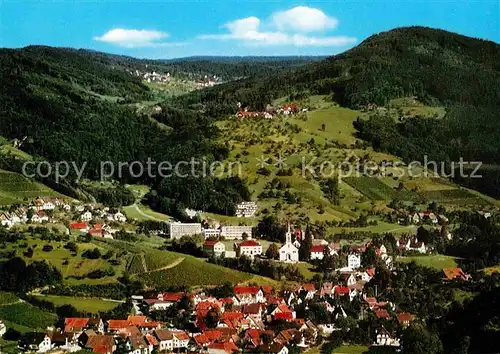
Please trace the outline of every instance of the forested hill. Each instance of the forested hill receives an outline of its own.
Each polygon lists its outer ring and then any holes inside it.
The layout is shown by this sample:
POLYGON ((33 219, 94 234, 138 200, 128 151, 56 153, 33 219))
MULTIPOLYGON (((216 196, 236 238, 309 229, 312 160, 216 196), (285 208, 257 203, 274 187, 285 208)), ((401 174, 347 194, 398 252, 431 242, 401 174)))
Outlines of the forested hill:
POLYGON ((118 55, 83 49, 63 48, 58 48, 43 46, 30 46, 16 51, 26 54, 33 54, 50 59, 63 60, 70 59, 75 62, 66 62, 66 64, 79 66, 81 62, 78 58, 94 65, 104 66, 114 70, 130 72, 137 70, 144 72, 156 71, 160 73, 169 73, 175 77, 196 80, 208 76, 217 76, 220 80, 225 82, 244 77, 269 75, 281 71, 294 69, 312 63, 317 62, 325 58, 317 56, 250 57, 215 57, 207 56, 182 58, 163 60, 140 59, 128 56, 118 55))
POLYGON ((422 27, 406 27, 374 35, 364 41, 358 46, 342 54, 299 68, 292 73, 282 72, 266 78, 252 78, 229 83, 212 89, 193 93, 183 98, 182 103, 195 103, 204 102, 208 109, 215 105, 220 107, 215 112, 227 110, 239 101, 255 109, 263 108, 271 99, 292 94, 333 94, 336 101, 345 106, 355 107, 371 104, 384 105, 392 98, 416 95, 427 102, 446 104, 485 105, 497 105, 500 99, 500 46, 493 42, 476 39, 441 30, 422 27))

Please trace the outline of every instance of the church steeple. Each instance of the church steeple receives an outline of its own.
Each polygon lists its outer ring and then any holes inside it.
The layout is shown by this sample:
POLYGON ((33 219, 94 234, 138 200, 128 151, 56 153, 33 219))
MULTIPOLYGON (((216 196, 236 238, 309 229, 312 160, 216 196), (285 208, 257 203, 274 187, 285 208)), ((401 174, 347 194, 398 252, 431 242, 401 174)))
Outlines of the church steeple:
POLYGON ((290 223, 288 223, 288 230, 286 234, 286 242, 284 243, 288 244, 291 244, 292 242, 292 235, 290 225, 290 223))

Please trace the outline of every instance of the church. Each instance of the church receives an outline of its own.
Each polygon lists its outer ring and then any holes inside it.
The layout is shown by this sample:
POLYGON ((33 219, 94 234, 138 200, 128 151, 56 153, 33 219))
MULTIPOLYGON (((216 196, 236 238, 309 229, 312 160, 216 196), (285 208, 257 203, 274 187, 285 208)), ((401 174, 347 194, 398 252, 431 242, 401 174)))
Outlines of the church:
POLYGON ((290 225, 288 225, 288 230, 286 234, 286 240, 284 245, 280 248, 279 253, 279 258, 281 262, 284 262, 295 263, 299 261, 299 253, 298 249, 292 242, 292 235, 290 227, 290 225))

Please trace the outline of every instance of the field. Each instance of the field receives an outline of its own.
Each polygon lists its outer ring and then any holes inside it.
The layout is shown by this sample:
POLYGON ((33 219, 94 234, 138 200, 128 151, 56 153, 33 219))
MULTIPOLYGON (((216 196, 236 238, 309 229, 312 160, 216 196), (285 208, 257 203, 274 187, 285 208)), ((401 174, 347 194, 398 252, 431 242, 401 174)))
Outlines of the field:
POLYGON ((422 192, 420 193, 427 199, 442 204, 446 206, 473 206, 471 205, 480 206, 487 206, 492 204, 488 200, 481 196, 464 189, 447 189, 445 190, 437 190, 422 192))
POLYGON ((130 274, 139 274, 148 272, 156 270, 173 264, 184 257, 179 254, 166 251, 154 250, 149 250, 146 252, 142 252, 134 255, 132 260, 129 265, 128 270, 130 274))
POLYGON ((110 301, 104 300, 97 298, 82 298, 66 296, 44 295, 36 295, 41 299, 48 301, 54 304, 55 306, 70 305, 74 306, 78 311, 85 312, 93 313, 106 312, 111 310, 115 308, 119 303, 115 301, 110 301))
MULTIPOLYGON (((29 258, 25 257, 25 262, 40 261, 46 261, 60 270, 67 283, 74 284, 99 284, 117 282, 116 277, 121 276, 125 270, 128 256, 116 258, 121 261, 120 265, 111 265, 108 261, 101 258, 97 259, 89 259, 82 257, 82 253, 90 249, 98 248, 102 255, 111 250, 115 250, 115 248, 110 246, 105 243, 93 242, 89 243, 77 242, 78 250, 78 254, 75 256, 68 250, 64 248, 65 242, 58 242, 54 241, 50 242, 31 237, 26 240, 21 242, 34 250, 33 255, 29 258), (115 276, 109 276, 98 279, 76 279, 73 277, 78 277, 83 276, 94 270, 103 269, 107 269, 112 267, 115 272, 115 276), (43 251, 43 245, 50 244, 54 249, 49 252, 43 251)), ((17 244, 9 244, 7 250, 16 250, 17 255, 22 256, 28 247, 21 247, 17 244)))
POLYGON ((0 170, 0 205, 8 205, 21 202, 26 199, 33 199, 39 196, 55 196, 59 195, 58 193, 45 186, 44 185, 33 181, 17 173, 0 170))
POLYGON ((251 274, 241 272, 227 268, 214 265, 187 255, 184 260, 172 268, 160 270, 141 275, 140 278, 148 285, 158 287, 168 287, 187 286, 185 287, 208 285, 216 285, 228 282, 235 283, 246 283, 257 282, 261 284, 277 284, 277 282, 263 277, 255 276, 251 274))
MULTIPOLYGON (((311 97, 311 104, 319 109, 288 118, 238 120, 231 118, 217 123, 222 132, 221 142, 231 145, 231 155, 225 162, 226 166, 233 164, 232 170, 247 180, 254 199, 259 199, 260 211, 274 208, 279 201, 281 209, 278 213, 282 219, 294 214, 298 217, 309 217, 311 221, 346 220, 357 217, 357 213, 351 210, 357 200, 349 200, 347 205, 333 205, 325 197, 320 187, 318 179, 302 173, 301 164, 316 158, 327 159, 335 163, 343 160, 346 151, 334 146, 355 143, 353 122, 358 113, 355 111, 334 106, 331 102, 324 101, 324 96, 311 97), (266 185, 276 177, 289 186, 288 191, 301 199, 300 204, 283 202, 282 198, 258 197, 266 189, 266 185), (278 169, 272 164, 280 152, 286 166, 293 168, 293 176, 276 176, 278 169), (258 161, 263 157, 269 159, 267 167, 271 172, 268 176, 260 174, 258 161), (325 143, 331 144, 329 148, 323 148, 325 143), (314 146, 310 144, 314 140, 314 146)), ((256 220, 246 220, 208 215, 221 222, 242 222, 256 224, 256 220)))
POLYGON ((15 304, 0 306, 0 318, 6 322, 7 326, 23 331, 32 330, 38 330, 42 331, 46 329, 46 327, 54 325, 56 318, 55 314, 43 311, 27 303, 21 302, 15 304))
POLYGON ((424 255, 422 256, 400 257, 397 258, 397 262, 404 262, 408 263, 414 261, 418 265, 426 267, 433 268, 439 270, 446 268, 456 267, 457 265, 455 260, 453 257, 442 255, 424 255))
POLYGON ((399 191, 385 183, 378 178, 365 176, 358 177, 351 177, 343 178, 342 180, 357 190, 371 200, 384 200, 389 201, 394 199, 405 200, 415 200, 417 196, 412 192, 405 189, 399 191))
POLYGON ((155 220, 158 221, 167 221, 172 219, 169 216, 156 212, 152 210, 148 207, 139 203, 129 206, 123 208, 123 210, 128 219, 139 221, 155 220))

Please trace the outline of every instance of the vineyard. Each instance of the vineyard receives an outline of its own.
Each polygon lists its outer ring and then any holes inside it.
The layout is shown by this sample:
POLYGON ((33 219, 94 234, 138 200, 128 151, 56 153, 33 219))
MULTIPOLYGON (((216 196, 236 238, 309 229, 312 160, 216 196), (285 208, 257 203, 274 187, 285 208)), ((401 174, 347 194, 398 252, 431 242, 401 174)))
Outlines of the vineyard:
POLYGON ((391 200, 395 199, 412 201, 418 198, 417 194, 404 188, 400 190, 393 188, 375 177, 360 176, 362 177, 348 177, 341 180, 357 190, 371 200, 391 200))
POLYGON ((20 303, 4 306, 0 306, 0 318, 7 323, 8 327, 12 327, 25 330, 31 329, 34 330, 44 330, 49 326, 53 326, 57 318, 55 314, 43 311, 27 303, 20 303))
POLYGON ((253 275, 218 266, 206 262, 192 257, 186 257, 186 259, 178 265, 172 268, 151 272, 141 277, 145 284, 161 288, 165 288, 177 286, 185 286, 187 287, 201 285, 216 285, 228 282, 237 283, 248 281, 253 277, 253 275))
POLYGON ((26 199, 33 199, 40 196, 50 196, 57 195, 57 193, 43 185, 30 180, 19 174, 2 170, 0 170, 0 205, 8 205, 20 202, 26 199))
POLYGON ((129 265, 128 270, 130 274, 135 275, 144 273, 156 270, 167 266, 173 263, 180 258, 180 255, 166 251, 156 250, 151 249, 144 252, 141 252, 134 255, 129 265))
POLYGON ((447 189, 445 190, 437 190, 422 192, 421 194, 427 199, 442 204, 465 206, 471 205, 484 206, 492 204, 487 200, 466 190, 462 189, 447 189))

